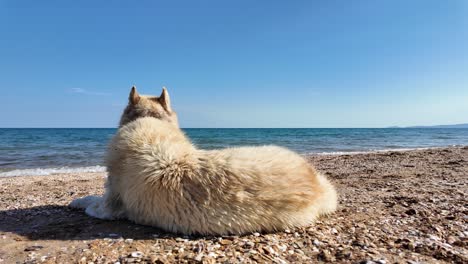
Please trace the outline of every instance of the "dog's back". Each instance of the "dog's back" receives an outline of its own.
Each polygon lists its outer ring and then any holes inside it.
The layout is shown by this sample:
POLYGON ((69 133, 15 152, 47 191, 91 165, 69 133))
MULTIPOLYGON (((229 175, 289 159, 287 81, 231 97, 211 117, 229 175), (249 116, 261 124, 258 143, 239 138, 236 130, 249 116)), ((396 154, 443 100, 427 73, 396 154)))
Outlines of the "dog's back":
POLYGON ((221 234, 279 230, 309 224, 320 214, 332 212, 336 206, 336 192, 327 179, 319 174, 300 156, 288 150, 276 146, 231 148, 213 151, 199 150, 194 147, 179 128, 170 122, 150 117, 145 117, 126 124, 121 128, 109 147, 108 166, 110 182, 108 188, 110 192, 117 193, 128 218, 138 223, 156 226, 170 231, 188 234, 221 234))

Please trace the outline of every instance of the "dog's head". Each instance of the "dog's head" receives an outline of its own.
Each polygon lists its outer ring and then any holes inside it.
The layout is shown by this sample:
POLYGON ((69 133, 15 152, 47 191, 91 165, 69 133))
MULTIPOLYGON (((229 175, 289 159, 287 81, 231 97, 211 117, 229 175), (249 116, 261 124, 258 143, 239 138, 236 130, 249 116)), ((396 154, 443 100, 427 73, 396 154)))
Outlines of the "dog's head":
POLYGON ((159 97, 155 96, 150 96, 142 95, 138 94, 135 86, 133 86, 130 93, 129 97, 129 101, 127 106, 124 111, 121 117, 120 123, 120 127, 130 122, 142 117, 152 117, 170 122, 177 126, 178 126, 178 121, 176 113, 171 109, 169 94, 165 87, 159 97))

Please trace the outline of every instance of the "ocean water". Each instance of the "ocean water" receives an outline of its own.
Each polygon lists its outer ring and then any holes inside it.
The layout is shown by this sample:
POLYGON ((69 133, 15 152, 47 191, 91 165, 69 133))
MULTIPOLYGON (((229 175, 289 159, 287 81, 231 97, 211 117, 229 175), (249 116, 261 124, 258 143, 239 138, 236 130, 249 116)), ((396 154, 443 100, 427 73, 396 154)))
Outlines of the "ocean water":
MULTIPOLYGON (((287 147, 303 154, 322 153, 364 152, 373 151, 439 147, 458 145, 468 145, 468 129, 458 128, 408 128, 404 129, 396 128, 372 129, 285 129, 183 129, 186 133, 199 148, 207 149, 251 145, 268 145, 272 144, 287 147)), ((0 129, 0 176, 37 175, 47 175, 53 173, 89 171, 105 171, 103 164, 103 157, 109 140, 116 133, 116 129, 96 129, 0 129)))

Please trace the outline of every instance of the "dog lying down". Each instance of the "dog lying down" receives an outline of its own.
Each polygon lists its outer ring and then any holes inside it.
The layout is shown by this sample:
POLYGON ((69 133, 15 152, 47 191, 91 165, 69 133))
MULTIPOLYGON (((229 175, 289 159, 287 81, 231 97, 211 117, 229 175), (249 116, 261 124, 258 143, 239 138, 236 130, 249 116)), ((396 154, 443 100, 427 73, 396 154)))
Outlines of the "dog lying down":
POLYGON ((219 235, 277 231, 311 224, 320 215, 333 212, 337 205, 337 195, 333 186, 323 175, 318 173, 303 157, 289 150, 275 146, 229 148, 220 150, 201 150, 192 145, 179 127, 176 113, 171 108, 169 95, 165 87, 160 97, 139 95, 133 86, 129 98, 129 102, 122 115, 118 132, 110 142, 106 157, 108 176, 104 197, 90 196, 74 200, 69 206, 84 209, 88 215, 102 219, 128 219, 139 224, 154 226, 167 231, 184 234, 219 235))

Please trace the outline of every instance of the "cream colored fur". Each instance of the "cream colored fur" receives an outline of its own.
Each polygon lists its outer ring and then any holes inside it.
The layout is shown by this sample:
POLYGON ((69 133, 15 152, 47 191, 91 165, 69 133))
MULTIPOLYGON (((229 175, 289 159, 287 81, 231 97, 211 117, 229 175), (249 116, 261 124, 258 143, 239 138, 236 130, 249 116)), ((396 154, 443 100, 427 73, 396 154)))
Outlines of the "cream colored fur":
POLYGON ((240 234, 258 231, 267 232, 308 225, 312 223, 319 215, 333 212, 337 205, 337 195, 333 186, 324 176, 320 174, 301 156, 284 148, 274 146, 230 148, 219 150, 201 150, 192 145, 176 123, 152 117, 139 117, 132 121, 123 124, 109 145, 107 157, 108 178, 104 197, 87 197, 73 201, 71 207, 86 208, 86 213, 94 217, 106 219, 126 218, 140 224, 155 226, 168 231, 186 234, 240 234))

